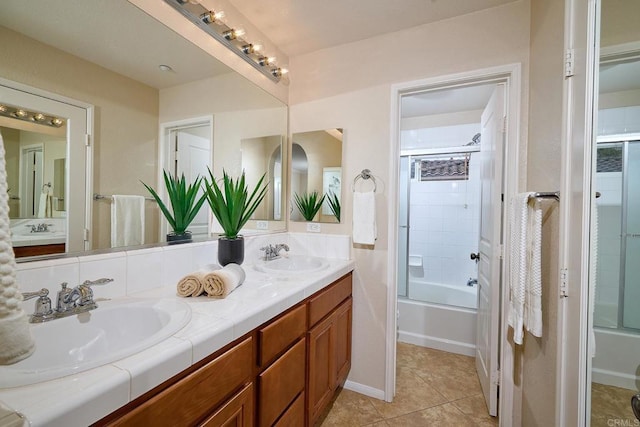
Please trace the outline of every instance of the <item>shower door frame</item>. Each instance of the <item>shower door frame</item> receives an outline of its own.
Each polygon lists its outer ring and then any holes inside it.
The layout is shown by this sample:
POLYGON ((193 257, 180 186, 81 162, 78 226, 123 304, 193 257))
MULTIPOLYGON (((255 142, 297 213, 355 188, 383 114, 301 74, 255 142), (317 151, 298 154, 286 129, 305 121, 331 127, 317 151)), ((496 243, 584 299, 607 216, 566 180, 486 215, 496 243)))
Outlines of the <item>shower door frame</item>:
MULTIPOLYGON (((437 148, 431 148, 400 150, 400 154, 399 158, 407 157, 409 162, 407 172, 408 176, 407 183, 407 224, 406 228, 407 232, 406 251, 406 262, 404 266, 405 270, 406 290, 406 295, 401 295, 409 300, 431 303, 434 302, 412 299, 409 293, 409 263, 408 265, 410 239, 411 199, 410 195, 411 189, 411 161, 416 158, 431 156, 437 156, 471 154, 480 152, 480 145, 476 146, 445 147, 437 148)), ((398 258, 396 258, 396 265, 400 267, 398 258)))
MULTIPOLYGON (((520 129, 522 98, 522 66, 519 62, 492 67, 391 85, 390 153, 389 184, 389 194, 390 206, 398 207, 398 183, 400 143, 400 96, 414 92, 488 83, 506 83, 507 116, 504 161, 504 196, 508 199, 524 188, 520 178, 520 129)), ((395 392, 397 305, 397 243, 398 215, 397 208, 391 208, 388 213, 392 232, 389 238, 388 263, 390 267, 388 271, 386 339, 386 365, 384 399, 388 402, 392 402, 395 392)), ((499 416, 504 425, 512 425, 519 417, 517 402, 521 401, 521 388, 515 386, 514 367, 516 356, 514 348, 509 343, 506 329, 503 324, 500 336, 500 364, 501 368, 499 416)), ((508 300, 505 296, 504 288, 500 307, 501 313, 506 313, 508 300)), ((508 241, 503 251, 508 254, 508 241)))

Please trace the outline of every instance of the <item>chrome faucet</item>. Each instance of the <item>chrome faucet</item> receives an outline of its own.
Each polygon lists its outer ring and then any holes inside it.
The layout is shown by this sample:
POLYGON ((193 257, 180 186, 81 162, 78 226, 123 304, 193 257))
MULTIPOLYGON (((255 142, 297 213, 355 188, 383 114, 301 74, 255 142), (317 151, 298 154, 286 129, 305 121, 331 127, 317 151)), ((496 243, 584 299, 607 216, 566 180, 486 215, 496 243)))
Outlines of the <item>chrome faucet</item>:
POLYGON ((467 286, 472 287, 476 285, 477 285, 477 279, 472 278, 469 278, 468 282, 467 280, 467 286))
POLYGON ((287 244, 280 244, 272 245, 270 244, 266 246, 259 249, 265 251, 264 260, 269 261, 278 258, 281 250, 283 249, 288 252, 290 249, 287 244))
POLYGON ((30 317, 30 323, 40 323, 85 312, 98 307, 93 299, 93 290, 90 288, 95 285, 102 285, 113 281, 113 279, 107 278, 103 278, 93 281, 86 281, 76 287, 69 289, 66 282, 61 284, 61 289, 57 294, 56 307, 54 311, 51 307, 51 300, 48 296, 49 292, 45 287, 39 291, 23 293, 23 299, 28 300, 37 297, 34 312, 30 317))
POLYGON ((36 225, 35 224, 27 225, 25 226, 31 228, 30 233, 48 232, 49 231, 49 227, 53 225, 54 224, 41 223, 36 225))

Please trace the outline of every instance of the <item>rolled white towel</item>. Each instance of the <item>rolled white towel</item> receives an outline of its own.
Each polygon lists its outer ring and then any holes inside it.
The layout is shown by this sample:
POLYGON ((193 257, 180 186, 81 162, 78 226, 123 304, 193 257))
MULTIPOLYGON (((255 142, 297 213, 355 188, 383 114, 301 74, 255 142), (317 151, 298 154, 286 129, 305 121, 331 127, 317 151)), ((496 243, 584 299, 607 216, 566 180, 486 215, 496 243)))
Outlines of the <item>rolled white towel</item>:
POLYGON ((224 298, 235 289, 243 283, 247 275, 240 265, 231 262, 221 269, 206 273, 204 276, 203 283, 205 292, 209 297, 216 298, 224 298))
POLYGON ((202 295, 204 292, 204 278, 206 273, 208 272, 201 270, 188 274, 181 279, 178 283, 177 288, 177 292, 178 296, 185 297, 196 297, 202 295))

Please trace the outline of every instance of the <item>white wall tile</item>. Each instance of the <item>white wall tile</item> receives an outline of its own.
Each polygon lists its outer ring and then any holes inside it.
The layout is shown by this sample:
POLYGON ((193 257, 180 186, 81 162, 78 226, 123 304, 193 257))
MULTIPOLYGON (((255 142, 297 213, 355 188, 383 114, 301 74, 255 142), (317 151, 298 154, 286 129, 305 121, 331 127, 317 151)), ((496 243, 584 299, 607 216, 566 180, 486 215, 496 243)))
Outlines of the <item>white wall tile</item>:
POLYGON ((162 247, 162 286, 176 286, 179 280, 187 274, 194 271, 196 267, 193 256, 193 250, 190 245, 179 244, 162 247))
MULTIPOLYGON (((56 260, 50 260, 19 264, 17 265, 16 278, 18 286, 21 292, 34 292, 46 287, 49 291, 49 297, 52 302, 52 307, 55 308, 57 292, 61 289, 61 283, 66 282, 71 289, 79 284, 79 268, 78 257, 56 260)), ((27 301, 22 301, 22 307, 28 315, 33 313, 35 298, 27 301)))
POLYGON ((327 257, 339 259, 346 260, 350 259, 350 254, 351 240, 349 235, 326 235, 326 245, 327 257))
POLYGON ((163 285, 163 269, 162 265, 163 261, 163 250, 159 246, 158 248, 142 249, 141 250, 127 251, 127 294, 137 292, 159 287, 163 285))
POLYGON ((79 278, 80 282, 87 280, 95 280, 101 278, 112 278, 113 282, 94 287, 94 299, 107 298, 116 298, 126 296, 126 270, 127 260, 125 252, 116 252, 114 253, 84 256, 79 258, 79 278))

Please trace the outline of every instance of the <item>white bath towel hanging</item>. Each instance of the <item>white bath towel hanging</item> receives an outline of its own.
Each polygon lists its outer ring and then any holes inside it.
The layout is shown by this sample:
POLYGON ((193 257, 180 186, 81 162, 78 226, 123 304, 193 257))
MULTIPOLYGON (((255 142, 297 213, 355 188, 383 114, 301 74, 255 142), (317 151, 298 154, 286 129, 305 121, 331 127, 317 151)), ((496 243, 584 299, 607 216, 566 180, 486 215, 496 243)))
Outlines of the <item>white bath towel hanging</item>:
POLYGON ((365 192, 353 192, 353 211, 352 215, 353 243, 357 244, 374 245, 377 237, 377 230, 375 210, 375 190, 365 192))
POLYGON ((113 195, 111 209, 111 247, 118 247, 144 244, 145 216, 145 198, 142 196, 128 195, 113 195))
POLYGON ((539 338, 542 334, 542 314, 541 299, 542 293, 541 264, 542 213, 539 202, 536 198, 529 204, 529 199, 534 193, 521 193, 512 198, 510 208, 510 243, 511 251, 509 273, 509 282, 510 296, 508 318, 508 324, 514 329, 514 342, 521 345, 523 341, 524 328, 539 338))

